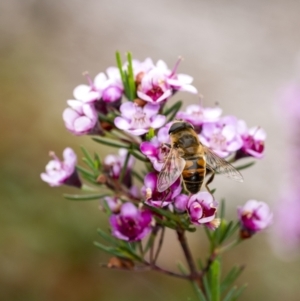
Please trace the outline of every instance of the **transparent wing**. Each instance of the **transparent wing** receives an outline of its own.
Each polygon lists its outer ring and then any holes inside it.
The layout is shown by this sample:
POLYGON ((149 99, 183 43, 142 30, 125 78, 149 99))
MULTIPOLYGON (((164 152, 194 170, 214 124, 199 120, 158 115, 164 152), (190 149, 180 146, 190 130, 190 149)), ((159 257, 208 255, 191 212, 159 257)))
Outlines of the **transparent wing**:
POLYGON ((214 172, 226 175, 228 178, 241 182, 243 182, 243 178, 240 172, 237 170, 229 163, 225 160, 221 158, 210 150, 210 149, 204 146, 203 145, 206 160, 207 168, 214 172))
POLYGON ((179 154, 177 150, 172 148, 167 158, 166 159, 161 171, 158 177, 157 184, 157 189, 160 193, 164 191, 174 183, 180 176, 185 166, 186 162, 179 154))

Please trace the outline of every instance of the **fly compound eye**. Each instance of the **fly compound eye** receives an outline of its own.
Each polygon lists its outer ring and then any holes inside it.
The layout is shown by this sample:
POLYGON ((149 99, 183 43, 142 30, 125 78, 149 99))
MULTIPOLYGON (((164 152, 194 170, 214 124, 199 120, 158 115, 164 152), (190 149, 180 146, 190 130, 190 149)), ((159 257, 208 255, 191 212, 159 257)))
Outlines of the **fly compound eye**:
POLYGON ((183 130, 189 128, 194 129, 193 125, 187 122, 183 121, 175 121, 172 125, 169 130, 169 134, 180 131, 181 130, 183 130))
POLYGON ((193 129, 194 131, 194 126, 190 123, 186 122, 186 127, 189 128, 193 129))
POLYGON ((186 123, 179 121, 178 122, 174 122, 170 128, 169 130, 169 134, 176 132, 180 130, 183 130, 185 128, 184 124, 186 123))

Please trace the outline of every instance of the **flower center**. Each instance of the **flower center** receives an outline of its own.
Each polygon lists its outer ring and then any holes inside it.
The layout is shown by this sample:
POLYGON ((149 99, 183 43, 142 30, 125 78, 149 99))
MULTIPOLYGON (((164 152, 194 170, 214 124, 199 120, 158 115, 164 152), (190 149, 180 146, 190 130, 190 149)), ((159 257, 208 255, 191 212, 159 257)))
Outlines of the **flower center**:
POLYGON ((143 112, 142 108, 137 108, 136 112, 133 117, 132 122, 132 128, 145 128, 149 125, 150 121, 146 114, 143 112))
POLYGON ((227 143, 226 138, 220 133, 216 133, 218 134, 213 134, 210 141, 210 144, 213 149, 217 149, 222 150, 226 149, 226 145, 227 143))
POLYGON ((152 86, 152 89, 149 90, 145 93, 150 97, 151 97, 152 100, 156 101, 163 93, 163 91, 161 87, 159 86, 152 86))

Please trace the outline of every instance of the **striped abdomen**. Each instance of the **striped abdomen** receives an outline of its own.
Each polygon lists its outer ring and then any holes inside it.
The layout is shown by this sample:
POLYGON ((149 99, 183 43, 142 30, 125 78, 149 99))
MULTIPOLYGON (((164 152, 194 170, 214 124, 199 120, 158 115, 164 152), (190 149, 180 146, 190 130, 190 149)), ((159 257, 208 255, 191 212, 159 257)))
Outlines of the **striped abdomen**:
POLYGON ((186 164, 184 169, 182 173, 182 177, 184 181, 186 188, 190 193, 194 194, 198 192, 201 188, 205 176, 206 170, 206 163, 203 157, 202 156, 199 156, 186 159, 186 164))

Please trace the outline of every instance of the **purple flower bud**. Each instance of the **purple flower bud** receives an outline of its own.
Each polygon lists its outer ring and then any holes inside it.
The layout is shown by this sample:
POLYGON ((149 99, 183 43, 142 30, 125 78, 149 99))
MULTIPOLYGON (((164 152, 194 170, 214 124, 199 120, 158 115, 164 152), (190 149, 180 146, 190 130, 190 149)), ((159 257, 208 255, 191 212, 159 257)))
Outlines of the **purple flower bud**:
POLYGON ((187 209, 190 219, 193 224, 200 225, 204 224, 211 229, 216 229, 220 223, 219 219, 215 219, 217 208, 217 203, 211 194, 205 191, 201 191, 196 194, 193 194, 189 199, 187 205, 187 209))
POLYGON ((139 210, 136 206, 128 202, 123 204, 120 210, 120 214, 113 214, 110 218, 110 222, 112 229, 112 234, 116 237, 123 240, 130 241, 138 241, 145 237, 151 230, 151 225, 152 216, 150 210, 139 210))
POLYGON ((66 108, 63 113, 63 119, 65 123, 66 128, 71 132, 76 135, 82 135, 92 133, 96 133, 97 131, 96 125, 97 127, 98 116, 93 104, 85 103, 75 100, 69 100, 68 103, 71 108, 66 108))
POLYGON ((189 198, 188 196, 184 194, 181 194, 177 196, 174 201, 174 207, 175 207, 177 211, 184 212, 186 211, 187 207, 187 205, 189 198))
POLYGON ((70 148, 66 148, 63 153, 64 161, 60 161, 53 151, 48 154, 53 158, 46 166, 46 172, 41 174, 41 179, 46 182, 51 186, 60 186, 64 184, 67 185, 76 187, 81 188, 82 184, 78 176, 76 169, 77 157, 74 151, 70 148))
POLYGON ((121 105, 120 110, 122 115, 120 117, 116 117, 114 121, 116 127, 129 133, 133 135, 139 136, 144 134, 148 132, 150 128, 155 128, 153 129, 159 128, 165 123, 166 117, 162 115, 157 114, 161 106, 152 104, 146 104, 143 108, 131 102, 126 102, 121 105))
POLYGON ((255 233, 260 231, 264 229, 270 225, 272 221, 273 215, 270 210, 269 206, 263 202, 259 202, 255 200, 250 200, 242 207, 238 207, 238 215, 241 225, 242 230, 241 233, 242 238, 246 238, 249 237, 255 233))
POLYGON ((146 201, 145 203, 151 206, 158 207, 163 207, 168 205, 174 202, 174 198, 179 195, 182 189, 181 185, 181 181, 180 177, 166 190, 162 192, 158 192, 157 187, 157 181, 158 175, 154 172, 149 172, 145 177, 144 181, 144 185, 141 190, 144 197, 145 197, 146 201))

